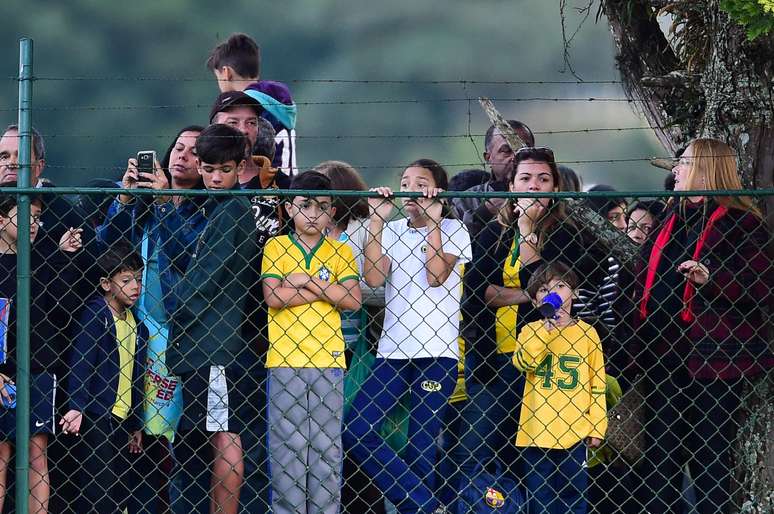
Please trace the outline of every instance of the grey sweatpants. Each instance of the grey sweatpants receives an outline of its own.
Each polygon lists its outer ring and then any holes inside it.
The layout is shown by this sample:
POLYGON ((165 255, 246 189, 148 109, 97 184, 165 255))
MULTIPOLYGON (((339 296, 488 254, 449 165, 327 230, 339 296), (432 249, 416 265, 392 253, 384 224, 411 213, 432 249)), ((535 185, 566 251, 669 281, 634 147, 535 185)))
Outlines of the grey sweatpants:
POLYGON ((339 513, 341 484, 342 450, 341 438, 343 407, 343 388, 344 370, 339 368, 269 368, 268 373, 268 416, 270 469, 272 492, 272 505, 274 514, 309 514, 314 513, 335 514, 339 513))

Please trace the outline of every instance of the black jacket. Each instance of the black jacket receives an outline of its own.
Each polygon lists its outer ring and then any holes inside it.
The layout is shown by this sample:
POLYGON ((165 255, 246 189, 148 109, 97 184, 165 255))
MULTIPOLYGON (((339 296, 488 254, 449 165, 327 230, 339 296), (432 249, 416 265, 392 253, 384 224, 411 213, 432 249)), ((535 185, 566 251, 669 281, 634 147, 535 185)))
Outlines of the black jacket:
MULTIPOLYGON (((246 356, 253 357, 256 353, 248 348, 240 331, 245 319, 245 308, 248 291, 257 277, 252 265, 258 251, 255 230, 255 223, 249 200, 245 196, 224 197, 211 197, 203 206, 207 223, 195 246, 194 254, 190 256, 183 275, 173 292, 176 307, 171 316, 170 346, 166 355, 167 366, 177 375, 212 365, 229 365, 246 356)), ((162 252, 172 241, 166 238, 162 244, 162 252)), ((171 261, 179 261, 178 256, 170 256, 171 261)))
MULTIPOLYGON (((53 253, 42 253, 37 240, 32 246, 31 258, 30 345, 31 356, 30 363, 32 373, 50 372, 55 373, 60 367, 60 359, 67 346, 66 327, 70 314, 77 306, 77 297, 73 295, 71 289, 76 273, 67 254, 56 249, 53 253)), ((0 372, 13 377, 16 373, 17 300, 17 279, 18 263, 16 254, 0 255, 0 297, 8 307, 7 316, 8 325, 0 327, 0 332, 5 340, 5 362, 0 363, 0 372)))
MULTIPOLYGON (((489 285, 503 286, 503 265, 509 253, 516 231, 514 227, 504 227, 495 219, 487 224, 472 242, 473 261, 464 276, 464 296, 462 306, 463 320, 462 333, 466 343, 466 379, 485 384, 491 380, 494 371, 487 363, 496 352, 495 323, 497 309, 486 306, 485 293, 489 285)), ((578 230, 565 220, 549 232, 541 250, 542 259, 520 268, 519 277, 522 288, 526 288, 530 278, 539 266, 546 262, 562 261, 573 269, 581 281, 581 286, 599 283, 604 270, 600 256, 593 252, 589 253, 578 230)), ((540 318, 532 303, 519 304, 516 333, 526 324, 540 318)))

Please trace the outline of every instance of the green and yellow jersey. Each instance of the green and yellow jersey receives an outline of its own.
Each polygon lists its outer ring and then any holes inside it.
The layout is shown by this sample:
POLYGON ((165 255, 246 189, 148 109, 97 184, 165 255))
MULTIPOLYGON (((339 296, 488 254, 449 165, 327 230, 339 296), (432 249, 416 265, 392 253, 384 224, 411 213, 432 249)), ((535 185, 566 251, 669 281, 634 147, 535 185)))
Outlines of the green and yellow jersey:
MULTIPOLYGON (((495 327, 495 333, 497 349, 497 353, 514 353, 517 341, 516 334, 518 311, 518 305, 510 305, 498 308, 496 312, 495 327)), ((509 288, 522 288, 519 276, 521 267, 521 261, 519 257, 519 237, 514 237, 510 250, 503 265, 503 286, 509 288)))
POLYGON ((527 324, 520 332, 513 358, 513 364, 527 375, 520 417, 520 424, 515 445, 557 449, 568 449, 587 437, 604 438, 607 427, 606 404, 605 400, 606 380, 603 354, 599 338, 595 329, 581 320, 569 326, 547 331, 542 320, 527 324))
MULTIPOLYGON (((279 309, 270 308, 268 318, 269 348, 267 354, 266 367, 311 367, 315 368, 346 367, 341 318, 338 310, 328 302, 319 300, 312 303, 279 309)), ((358 269, 351 249, 347 244, 324 237, 309 253, 302 247, 292 234, 270 238, 265 247, 263 255, 262 278, 273 277, 281 280, 290 274, 303 273, 333 283, 359 279, 358 269)))

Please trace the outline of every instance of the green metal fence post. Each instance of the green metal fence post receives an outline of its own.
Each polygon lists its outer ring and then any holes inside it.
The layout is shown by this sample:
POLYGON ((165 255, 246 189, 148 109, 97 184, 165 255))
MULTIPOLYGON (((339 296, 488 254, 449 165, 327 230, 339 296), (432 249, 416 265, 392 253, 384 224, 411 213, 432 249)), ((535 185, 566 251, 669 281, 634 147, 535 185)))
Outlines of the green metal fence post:
MULTIPOLYGON (((31 276, 30 263, 30 194, 21 192, 18 196, 17 218, 18 228, 17 257, 18 261, 17 288, 17 335, 16 354, 17 366, 16 383, 17 389, 15 470, 16 468, 16 512, 20 514, 28 514, 30 489, 29 475, 30 365, 30 280, 31 276)), ((17 186, 27 188, 31 186, 31 148, 32 144, 31 117, 33 53, 33 41, 28 38, 20 38, 19 96, 18 126, 19 142, 19 170, 17 186)))

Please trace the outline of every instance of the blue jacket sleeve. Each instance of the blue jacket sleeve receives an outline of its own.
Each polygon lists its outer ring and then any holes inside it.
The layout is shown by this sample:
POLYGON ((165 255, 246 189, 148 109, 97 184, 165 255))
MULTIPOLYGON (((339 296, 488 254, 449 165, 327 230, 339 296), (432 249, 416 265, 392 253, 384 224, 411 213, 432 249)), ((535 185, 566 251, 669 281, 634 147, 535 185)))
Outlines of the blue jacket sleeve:
POLYGON ((104 333, 104 319, 92 309, 87 307, 82 312, 74 328, 75 332, 74 342, 70 350, 69 359, 70 374, 67 389, 70 399, 70 408, 83 412, 91 399, 90 382, 96 371, 99 349, 99 339, 104 333))
POLYGON ((122 239, 128 240, 135 245, 139 245, 142 240, 143 228, 140 223, 139 216, 139 210, 148 206, 136 200, 128 204, 123 204, 117 199, 112 202, 109 208, 106 218, 100 226, 96 228, 97 234, 97 239, 105 245, 109 246, 122 239))
POLYGON ((181 277, 189 266, 195 243, 207 224, 207 220, 203 214, 192 205, 187 207, 193 211, 186 216, 181 209, 176 209, 172 202, 159 205, 154 205, 155 215, 158 221, 158 233, 161 243, 161 250, 170 266, 172 272, 181 277))

